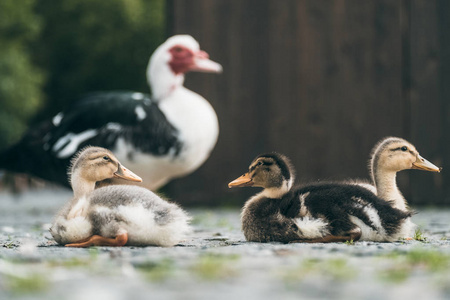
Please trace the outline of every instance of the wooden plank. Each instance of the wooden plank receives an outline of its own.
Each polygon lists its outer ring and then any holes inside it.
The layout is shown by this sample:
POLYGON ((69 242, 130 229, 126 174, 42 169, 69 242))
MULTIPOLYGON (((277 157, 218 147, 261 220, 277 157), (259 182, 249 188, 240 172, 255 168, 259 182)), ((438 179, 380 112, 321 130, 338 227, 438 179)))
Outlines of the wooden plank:
POLYGON ((314 180, 319 178, 332 179, 341 179, 351 177, 367 177, 366 163, 371 149, 378 139, 388 135, 402 135, 401 66, 401 54, 400 29, 398 18, 400 8, 398 4, 391 1, 364 2, 352 1, 292 1, 294 7, 280 6, 278 1, 273 1, 271 9, 274 22, 270 27, 275 31, 270 37, 270 69, 268 74, 274 75, 269 78, 271 104, 270 111, 275 112, 271 134, 271 146, 278 148, 292 157, 305 179, 314 180), (298 143, 292 143, 293 137, 298 143))
MULTIPOLYGON (((334 1, 294 0, 281 1, 273 0, 172 0, 173 33, 190 33, 213 58, 223 64, 223 75, 188 74, 186 86, 202 95, 212 103, 218 115, 221 129, 218 143, 210 159, 195 174, 171 183, 166 190, 173 198, 186 204, 207 204, 240 203, 255 190, 246 189, 230 192, 225 184, 244 172, 252 158, 260 152, 275 151, 287 154, 298 168, 298 176, 300 180, 367 178, 366 162, 373 145, 384 136, 403 136, 415 144, 424 156, 437 163, 450 164, 442 152, 450 148, 450 137, 442 141, 442 118, 433 116, 444 111, 450 115, 449 105, 444 103, 443 88, 438 83, 442 75, 437 67, 438 45, 449 40, 442 32, 439 39, 437 34, 445 22, 433 20, 438 12, 441 21, 445 14, 436 9, 436 4, 447 7, 443 0, 427 1, 378 1, 338 0, 334 1)), ((399 176, 399 186, 412 203, 441 203, 443 184, 450 178, 421 172, 401 172, 399 176)))
MULTIPOLYGON (((441 166, 443 159, 441 150, 441 139, 442 135, 441 116, 442 104, 440 100, 439 75, 440 54, 437 1, 417 1, 411 1, 410 22, 410 43, 409 47, 410 55, 410 94, 411 120, 410 139, 422 156, 441 166)), ((442 174, 433 174, 426 172, 411 171, 410 177, 411 183, 411 193, 409 197, 411 203, 426 205, 442 204, 443 200, 442 189, 442 174)))
MULTIPOLYGON (((254 0, 252 1, 175 1, 175 15, 181 15, 175 23, 174 33, 188 33, 193 35, 204 49, 210 53, 212 59, 216 60, 224 66, 224 74, 219 76, 200 74, 188 74, 186 82, 186 86, 202 95, 212 103, 218 115, 220 127, 220 135, 218 143, 209 160, 194 174, 187 178, 181 179, 169 185, 168 192, 176 198, 182 197, 190 204, 200 203, 212 205, 225 202, 229 204, 231 195, 247 194, 251 191, 241 190, 234 194, 229 192, 227 183, 245 171, 251 157, 246 150, 255 148, 264 143, 264 135, 260 127, 261 111, 254 109, 265 102, 267 98, 265 89, 267 85, 264 73, 266 72, 265 61, 266 52, 264 35, 266 23, 264 1, 254 0), (202 39, 203 28, 209 28, 211 42, 202 39), (208 11, 196 10, 191 7, 202 7, 209 4, 208 11), (204 18, 204 14, 212 14, 208 20, 204 18), (213 204, 209 199, 215 199, 213 204)), ((235 196, 238 201, 242 201, 243 197, 235 196)))
POLYGON ((439 47, 440 51, 439 56, 439 75, 438 79, 439 83, 439 101, 441 105, 440 118, 441 136, 439 154, 442 160, 442 165, 444 169, 436 184, 438 188, 442 188, 442 198, 440 203, 450 205, 450 121, 450 50, 450 37, 448 33, 450 26, 450 2, 445 0, 438 0, 437 9, 437 14, 439 38, 439 47))

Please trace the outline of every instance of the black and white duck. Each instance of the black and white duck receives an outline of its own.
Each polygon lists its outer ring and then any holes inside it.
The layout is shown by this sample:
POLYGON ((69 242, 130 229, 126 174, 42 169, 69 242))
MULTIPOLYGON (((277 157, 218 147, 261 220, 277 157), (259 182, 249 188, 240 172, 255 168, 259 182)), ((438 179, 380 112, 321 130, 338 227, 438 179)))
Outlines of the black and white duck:
MULTIPOLYGON (((410 238, 414 232, 415 226, 411 221, 412 212, 395 208, 387 201, 381 198, 365 187, 352 183, 322 183, 293 187, 294 179, 294 169, 288 158, 283 155, 275 153, 270 153, 257 156, 250 165, 248 172, 228 184, 230 188, 247 186, 262 187, 262 191, 249 199, 243 207, 241 217, 242 229, 247 240, 257 242, 336 242, 364 240, 369 241, 393 241, 403 238, 410 238)), ((428 167, 428 163, 421 159, 413 160, 415 168, 423 168, 428 167)), ((387 164, 393 163, 388 160, 387 164)), ((405 152, 400 148, 401 153, 405 152)))
POLYGON ((50 230, 52 235, 57 243, 70 247, 109 246, 120 246, 129 245, 146 246, 151 245, 169 247, 178 243, 184 239, 189 230, 189 216, 176 204, 167 202, 152 192, 145 188, 133 185, 111 185, 95 189, 96 182, 110 178, 120 178, 131 181, 141 181, 140 177, 124 167, 109 150, 98 147, 88 147, 80 152, 73 158, 70 176, 70 181, 73 188, 74 196, 72 200, 66 204, 56 216, 50 230))
POLYGON ((198 94, 189 90, 183 86, 185 73, 192 71, 218 73, 222 71, 221 65, 210 60, 207 53, 201 50, 197 41, 189 35, 177 35, 170 38, 156 49, 150 59, 147 71, 147 78, 152 91, 152 96, 138 92, 99 92, 88 95, 48 121, 30 129, 18 143, 0 154, 0 168, 11 172, 28 174, 69 187, 65 174, 70 164, 71 157, 81 149, 89 145, 109 148, 123 162, 142 176, 145 187, 155 190, 174 178, 184 176, 192 172, 202 165, 209 156, 217 141, 219 130, 216 113, 208 101, 198 94))

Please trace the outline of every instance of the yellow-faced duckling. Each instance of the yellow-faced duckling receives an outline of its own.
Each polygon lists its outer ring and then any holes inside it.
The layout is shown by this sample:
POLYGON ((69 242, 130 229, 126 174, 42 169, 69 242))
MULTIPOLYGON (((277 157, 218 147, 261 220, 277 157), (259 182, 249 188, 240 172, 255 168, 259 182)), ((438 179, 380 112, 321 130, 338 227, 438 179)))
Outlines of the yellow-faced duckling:
POLYGON ((139 245, 172 246, 180 242, 189 230, 189 216, 177 205, 166 201, 147 189, 141 187, 129 185, 113 185, 95 189, 96 182, 109 178, 120 178, 132 181, 141 181, 141 178, 125 168, 109 150, 98 147, 88 147, 81 151, 73 158, 70 174, 70 180, 74 193, 74 197, 56 216, 50 231, 57 243, 70 247, 110 246, 139 245))
POLYGON ((387 137, 378 142, 373 149, 369 163, 369 172, 372 179, 373 186, 367 185, 364 186, 376 192, 375 193, 381 198, 391 203, 393 207, 403 210, 408 210, 407 202, 398 188, 396 181, 396 176, 397 172, 408 169, 416 169, 435 172, 440 172, 441 168, 436 166, 419 155, 419 153, 413 145, 404 139, 396 137, 387 137))
POLYGON ((248 172, 235 180, 229 183, 229 187, 240 187, 247 186, 262 187, 263 191, 250 198, 244 205, 241 216, 242 229, 247 240, 257 242, 338 242, 363 240, 382 241, 392 241, 411 236, 415 225, 409 220, 412 213, 395 208, 366 188, 355 184, 337 183, 324 183, 302 186, 293 188, 294 176, 294 169, 288 158, 283 155, 275 153, 270 153, 257 156, 250 165, 248 172))

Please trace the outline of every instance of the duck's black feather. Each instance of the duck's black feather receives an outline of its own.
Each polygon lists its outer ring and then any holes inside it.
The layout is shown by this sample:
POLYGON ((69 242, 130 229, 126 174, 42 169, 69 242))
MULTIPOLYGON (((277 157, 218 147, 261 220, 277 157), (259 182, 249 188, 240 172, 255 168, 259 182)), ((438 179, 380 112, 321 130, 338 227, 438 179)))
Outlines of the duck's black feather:
POLYGON ((100 144, 109 149, 113 149, 118 138, 122 137, 140 151, 157 155, 162 155, 167 154, 172 148, 174 152, 179 152, 182 145, 178 138, 178 130, 169 123, 164 115, 155 102, 151 101, 150 95, 130 92, 108 92, 104 93, 94 93, 77 102, 64 113, 59 126, 55 126, 49 141, 50 145, 54 145, 58 140, 69 132, 78 133, 91 129, 96 129, 100 132, 94 137, 84 143, 88 145, 100 146, 100 144), (145 112, 145 116, 141 120, 137 115, 136 110, 139 106, 145 112), (140 100, 132 97, 136 94, 141 95, 140 100), (121 125, 122 129, 114 128, 115 124, 121 125))
POLYGON ((376 226, 369 217, 366 210, 368 208, 373 208, 379 217, 383 227, 389 235, 396 232, 404 219, 410 217, 412 213, 393 208, 390 203, 385 200, 378 197, 369 190, 363 187, 357 185, 337 183, 320 183, 304 186, 294 190, 296 195, 293 199, 298 199, 301 194, 309 193, 305 200, 305 205, 313 217, 317 217, 324 216, 330 223, 332 230, 332 234, 337 234, 342 230, 346 231, 350 223, 349 216, 354 216, 376 231, 376 226))
MULTIPOLYGON (((0 154, 0 169, 5 169, 9 171, 29 173, 41 178, 68 186, 66 173, 72 156, 79 150, 88 145, 108 148, 114 152, 118 139, 121 138, 134 149, 144 153, 158 156, 170 154, 176 156, 180 151, 183 145, 179 138, 178 131, 167 119, 158 106, 147 94, 125 92, 103 92, 93 93, 78 101, 58 116, 58 120, 44 122, 28 131, 19 143, 0 154), (69 148, 71 134, 76 136, 84 133, 89 133, 89 137, 76 144, 76 149, 69 148)), ((134 154, 130 152, 128 156, 131 160, 134 154)))
POLYGON ((279 218, 280 210, 280 199, 262 198, 257 201, 246 206, 242 219, 242 228, 247 240, 259 242, 279 242, 286 243, 299 239, 300 232, 298 227, 292 219, 288 218, 279 218))
POLYGON ((301 239, 301 230, 294 221, 295 218, 302 218, 300 197, 304 198, 304 205, 308 215, 315 219, 320 219, 328 223, 329 233, 336 236, 346 236, 357 226, 351 221, 350 216, 358 218, 375 231, 379 230, 369 216, 367 210, 373 208, 380 219, 381 224, 388 235, 396 233, 400 228, 404 220, 411 216, 412 212, 403 211, 392 207, 390 203, 378 197, 370 191, 358 185, 334 183, 319 183, 294 188, 279 199, 272 199, 263 197, 249 203, 244 209, 242 224, 244 233, 249 240, 263 242, 276 241, 285 243, 301 239), (279 218, 280 213, 285 218, 279 218))

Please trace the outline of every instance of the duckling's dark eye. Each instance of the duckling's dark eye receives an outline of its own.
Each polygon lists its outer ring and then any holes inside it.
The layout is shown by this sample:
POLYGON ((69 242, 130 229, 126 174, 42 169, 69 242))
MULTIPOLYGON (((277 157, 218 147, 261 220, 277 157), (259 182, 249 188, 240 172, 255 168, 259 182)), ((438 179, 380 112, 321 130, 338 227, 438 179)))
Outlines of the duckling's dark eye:
POLYGON ((404 146, 400 148, 402 149, 401 150, 405 152, 406 151, 409 149, 405 146, 404 146))
POLYGON ((107 156, 105 156, 104 155, 103 160, 108 161, 111 159, 107 156))

